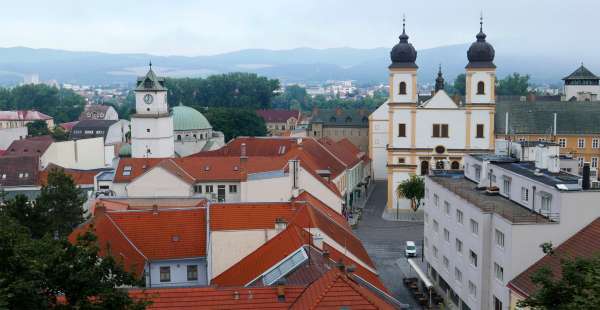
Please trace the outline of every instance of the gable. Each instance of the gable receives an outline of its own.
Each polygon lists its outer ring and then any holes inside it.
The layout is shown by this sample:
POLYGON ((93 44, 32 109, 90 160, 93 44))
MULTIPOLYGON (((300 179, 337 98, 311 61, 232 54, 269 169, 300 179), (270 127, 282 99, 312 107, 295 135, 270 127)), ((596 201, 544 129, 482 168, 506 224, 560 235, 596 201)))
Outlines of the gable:
POLYGON ((130 197, 142 196, 143 197, 154 197, 158 196, 171 197, 186 197, 190 195, 191 187, 189 181, 170 171, 162 166, 155 166, 155 167, 136 178, 129 184, 126 187, 127 192, 130 197))
POLYGON ((443 109, 454 109, 459 108, 449 95, 444 91, 440 90, 431 98, 422 104, 420 108, 443 109))

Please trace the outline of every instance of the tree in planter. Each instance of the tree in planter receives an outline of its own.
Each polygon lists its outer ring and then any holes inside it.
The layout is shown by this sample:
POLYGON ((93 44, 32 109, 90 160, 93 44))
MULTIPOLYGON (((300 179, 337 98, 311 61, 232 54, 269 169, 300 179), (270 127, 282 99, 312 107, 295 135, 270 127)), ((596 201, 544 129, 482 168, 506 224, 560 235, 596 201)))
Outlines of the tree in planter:
POLYGON ((411 175, 410 178, 403 181, 397 186, 396 193, 398 198, 405 198, 411 200, 411 208, 413 211, 417 211, 424 196, 424 179, 416 175, 411 175))
MULTIPOLYGON (((560 262, 562 271, 560 275, 553 274, 551 270, 545 266, 536 271, 530 279, 539 287, 536 292, 525 299, 517 303, 517 307, 528 307, 532 309, 555 309, 559 310, 576 309, 600 309, 600 256, 597 255, 591 258, 583 258, 561 257, 560 262)), ((546 243, 541 245, 543 250, 546 255, 558 255, 552 248, 551 244, 546 243)))

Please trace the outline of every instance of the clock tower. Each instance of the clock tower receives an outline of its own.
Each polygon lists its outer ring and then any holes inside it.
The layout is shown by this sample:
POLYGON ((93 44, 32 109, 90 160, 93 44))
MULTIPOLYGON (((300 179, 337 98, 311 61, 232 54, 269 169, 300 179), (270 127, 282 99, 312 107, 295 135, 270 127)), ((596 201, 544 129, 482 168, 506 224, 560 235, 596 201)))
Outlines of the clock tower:
POLYGON ((167 90, 164 85, 164 78, 156 76, 150 62, 150 69, 146 75, 137 79, 135 91, 136 109, 136 113, 131 116, 131 134, 132 158, 163 158, 174 157, 173 119, 168 107, 167 100, 167 90))

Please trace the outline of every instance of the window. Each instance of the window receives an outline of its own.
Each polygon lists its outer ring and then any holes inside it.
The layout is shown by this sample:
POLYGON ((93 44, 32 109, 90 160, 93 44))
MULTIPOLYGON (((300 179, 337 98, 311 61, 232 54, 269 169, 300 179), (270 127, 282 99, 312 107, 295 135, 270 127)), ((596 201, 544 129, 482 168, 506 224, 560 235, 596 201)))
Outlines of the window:
POLYGON ((229 185, 229 193, 237 193, 237 185, 229 185))
POLYGON ((398 124, 398 137, 406 137, 406 124, 405 124, 401 123, 403 124, 398 124))
POLYGON ((439 204, 439 196, 436 194, 434 194, 434 206, 438 206, 439 204))
POLYGON ((510 189, 511 181, 509 179, 505 179, 503 182, 503 190, 504 194, 508 197, 510 197, 510 189))
POLYGON ((579 157, 577 158, 578 162, 578 165, 580 168, 583 167, 584 162, 584 158, 583 157, 579 157))
POLYGON ((170 282, 171 280, 170 266, 162 266, 164 267, 160 267, 160 282, 170 282))
POLYGON ((504 248, 504 234, 500 231, 496 229, 495 232, 495 239, 497 246, 501 247, 499 248, 504 248))
POLYGON ((470 281, 468 283, 469 290, 469 294, 473 297, 476 297, 477 295, 477 289, 474 283, 470 281))
POLYGON ((484 138, 484 124, 477 124, 476 129, 476 138, 484 138))
POLYGON ((438 250, 436 246, 433 246, 433 254, 436 259, 438 256, 438 250))
POLYGON ((123 171, 123 176, 129 176, 131 175, 132 167, 133 166, 124 166, 123 171))
POLYGON ((597 168, 598 166, 598 157, 592 157, 591 160, 591 167, 593 168, 597 168))
POLYGON ((198 279, 198 266, 196 265, 187 265, 187 280, 190 281, 197 281, 198 279))
POLYGON ((565 148, 567 144, 566 143, 566 139, 564 138, 559 138, 559 144, 560 148, 565 148))
POLYGON ((478 261, 477 263, 478 258, 476 253, 471 250, 469 251, 470 253, 470 261, 471 265, 473 265, 474 267, 478 267, 477 266, 478 261))
POLYGON ((202 185, 194 185, 194 192, 197 193, 202 193, 202 185))
POLYGON ((450 233, 445 227, 444 230, 444 238, 446 242, 449 242, 450 237, 450 233))
POLYGON ((406 95, 407 93, 407 89, 406 89, 407 87, 406 82, 400 82, 399 85, 399 94, 402 95, 406 95))
POLYGON ((476 181, 480 181, 481 177, 481 167, 477 166, 475 166, 475 177, 476 181))
POLYGON ((449 267, 449 259, 445 256, 443 256, 443 263, 445 268, 448 269, 449 267))
POLYGON ((579 138, 577 144, 578 148, 584 148, 585 146, 585 140, 583 138, 579 138))
POLYGON ((455 268, 455 280, 460 283, 461 281, 462 283, 462 272, 457 268, 455 268))
POLYGON ((147 133, 150 133, 150 129, 148 128, 146 129, 147 133))
POLYGON ((551 209, 551 204, 552 196, 550 195, 543 195, 541 198, 541 211, 544 213, 549 213, 551 209))
POLYGON ((600 139, 598 138, 593 138, 592 141, 592 148, 600 148, 600 139))
POLYGON ((212 193, 213 191, 213 185, 206 185, 205 188, 205 192, 208 193, 212 193))
POLYGON ((529 195, 529 191, 528 188, 522 187, 521 192, 521 200, 524 202, 528 202, 529 195))
POLYGON ((500 280, 498 281, 503 281, 503 267, 499 265, 496 263, 494 263, 494 270, 496 279, 500 280))
POLYGON ((437 137, 448 138, 449 135, 448 124, 433 124, 432 127, 432 137, 437 137))
POLYGON ((485 85, 483 81, 479 81, 477 85, 477 95, 484 95, 485 93, 485 85))
POLYGON ((471 231, 474 235, 478 235, 478 222, 474 221, 476 220, 471 219, 470 221, 471 231))
POLYGON ((462 253, 463 243, 460 239, 456 238, 455 243, 456 250, 458 253, 462 253))
POLYGON ((451 208, 450 203, 449 203, 446 201, 444 201, 444 206, 445 212, 447 216, 451 216, 450 215, 451 208))
POLYGON ((494 302, 494 310, 501 310, 503 309, 502 304, 502 302, 495 296, 493 296, 494 302))
POLYGON ((461 210, 457 209, 456 212, 456 219, 458 223, 463 224, 463 212, 461 210))
POLYGON ((404 164, 405 162, 405 158, 403 157, 399 157, 398 160, 399 165, 400 164, 404 164))
POLYGON ((436 231, 437 233, 439 229, 439 225, 437 221, 435 220, 433 220, 433 225, 435 233, 436 231))

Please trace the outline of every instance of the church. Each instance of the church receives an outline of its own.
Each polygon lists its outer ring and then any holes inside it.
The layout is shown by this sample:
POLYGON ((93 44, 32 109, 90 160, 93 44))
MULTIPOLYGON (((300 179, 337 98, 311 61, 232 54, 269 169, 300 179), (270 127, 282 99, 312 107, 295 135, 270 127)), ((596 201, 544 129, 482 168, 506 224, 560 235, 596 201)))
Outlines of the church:
POLYGON ((121 147, 120 156, 125 157, 130 156, 134 158, 162 158, 183 157, 203 151, 215 150, 224 145, 224 135, 220 132, 214 130, 206 118, 201 112, 181 104, 169 110, 167 99, 167 89, 165 85, 165 79, 156 75, 150 62, 150 68, 146 75, 137 79, 135 91, 136 113, 131 116, 131 148, 121 147))
POLYGON ((396 189, 400 183, 413 175, 427 175, 433 169, 454 169, 458 170, 463 168, 463 156, 468 153, 489 152, 494 149, 494 128, 496 67, 493 62, 495 54, 493 46, 487 42, 481 20, 479 33, 467 52, 466 77, 466 87, 464 100, 453 100, 443 89, 444 82, 441 69, 436 80, 435 94, 426 101, 420 102, 417 85, 417 51, 409 41, 404 22, 399 42, 390 52, 391 63, 389 67, 389 99, 369 116, 370 156, 373 160, 375 179, 387 179, 388 184, 387 211, 400 219, 421 221, 423 216, 421 211, 413 212, 409 200, 397 197, 396 189))

